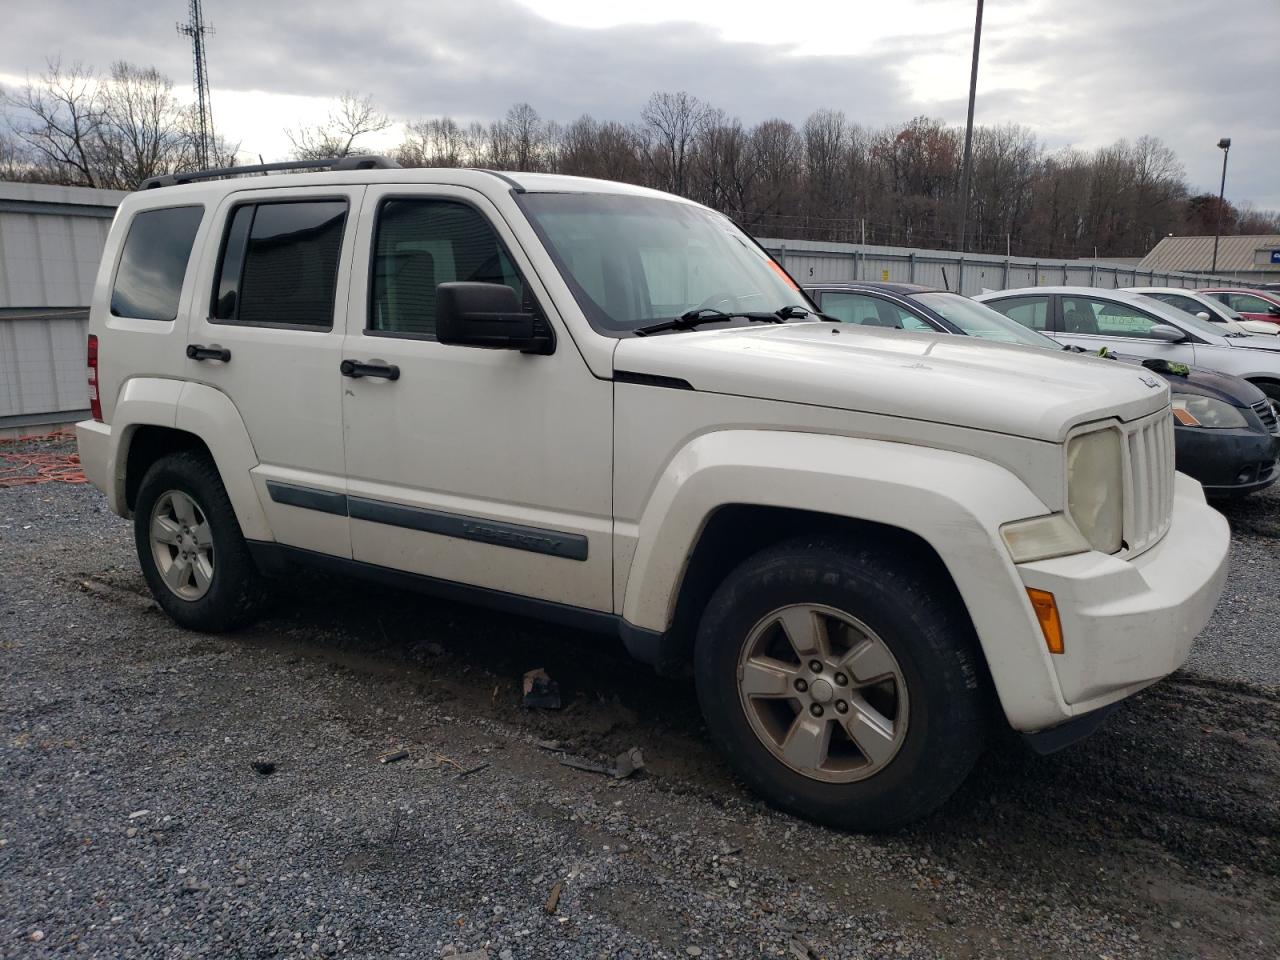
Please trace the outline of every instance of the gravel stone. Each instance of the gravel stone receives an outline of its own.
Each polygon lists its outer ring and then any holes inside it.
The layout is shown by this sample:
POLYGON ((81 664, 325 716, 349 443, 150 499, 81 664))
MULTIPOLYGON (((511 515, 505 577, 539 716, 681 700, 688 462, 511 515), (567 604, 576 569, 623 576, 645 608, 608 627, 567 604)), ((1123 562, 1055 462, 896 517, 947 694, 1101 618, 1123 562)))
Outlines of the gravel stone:
POLYGON ((956 797, 931 819, 889 836, 836 833, 774 812, 740 786, 707 742, 691 685, 652 676, 608 640, 359 583, 306 575, 278 583, 273 611, 259 625, 221 637, 182 632, 146 602, 128 522, 112 516, 92 487, 49 484, 0 491, 0 887, 0 956, 173 957, 432 957, 451 944, 457 957, 677 960, 694 945, 707 957, 887 958, 1280 956, 1280 669, 1275 630, 1280 618, 1280 497, 1274 491, 1225 507, 1235 536, 1228 592, 1183 671, 1126 702, 1091 739, 1050 757, 1031 757, 1011 736, 999 738, 956 797), (561 754, 602 762, 634 746, 643 750, 647 769, 624 781, 584 776, 559 764, 561 754), (559 682, 565 705, 559 712, 521 710, 521 677, 539 665, 559 682), (556 915, 544 911, 548 889, 564 880, 556 915), (400 748, 412 759, 386 766, 377 758, 400 748), (251 766, 266 756, 277 768, 267 777, 251 766))

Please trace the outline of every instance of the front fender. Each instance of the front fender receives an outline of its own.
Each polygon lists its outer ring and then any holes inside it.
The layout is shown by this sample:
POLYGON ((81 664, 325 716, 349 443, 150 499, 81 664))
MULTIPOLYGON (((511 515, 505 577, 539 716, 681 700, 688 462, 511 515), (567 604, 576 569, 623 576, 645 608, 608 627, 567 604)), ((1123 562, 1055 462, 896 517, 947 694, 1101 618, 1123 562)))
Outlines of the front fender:
POLYGON ((682 577, 703 528, 718 507, 740 504, 803 510, 884 524, 914 533, 933 547, 951 575, 971 617, 1007 714, 1062 703, 1058 683, 1019 576, 997 531, 1001 523, 1051 512, 1018 477, 990 461, 950 451, 868 439, 777 431, 739 430, 709 433, 692 440, 670 462, 654 488, 636 529, 636 546, 624 593, 623 618, 630 625, 659 633, 669 629, 682 577))

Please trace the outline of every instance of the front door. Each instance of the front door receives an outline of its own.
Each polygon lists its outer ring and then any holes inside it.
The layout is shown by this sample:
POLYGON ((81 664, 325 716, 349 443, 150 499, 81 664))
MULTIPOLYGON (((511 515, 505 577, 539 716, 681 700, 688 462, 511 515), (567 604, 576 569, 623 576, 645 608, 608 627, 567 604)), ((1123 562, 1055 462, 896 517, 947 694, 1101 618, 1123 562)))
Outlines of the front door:
POLYGON ((476 190, 446 186, 370 186, 361 212, 343 361, 351 361, 342 386, 348 502, 354 559, 433 578, 599 611, 611 611, 612 547, 612 383, 594 378, 564 328, 545 291, 497 209, 476 190), (449 281, 495 282, 512 286, 555 332, 556 346, 549 356, 442 344, 435 339, 436 286, 449 281))
POLYGON ((343 502, 345 489, 340 378, 338 374, 357 215, 364 186, 248 190, 228 195, 216 212, 211 240, 218 256, 205 256, 190 323, 185 378, 211 385, 231 399, 245 425, 259 462, 252 472, 264 510, 278 542, 341 557, 350 557, 348 524, 343 502))
POLYGON ((1150 337, 1150 331, 1155 325, 1168 324, 1165 320, 1122 302, 1099 296, 1072 294, 1058 295, 1060 309, 1059 332, 1054 335, 1056 339, 1079 346, 1093 353, 1104 347, 1121 354, 1144 358, 1157 358, 1188 364, 1194 364, 1194 347, 1191 341, 1173 343, 1150 337))

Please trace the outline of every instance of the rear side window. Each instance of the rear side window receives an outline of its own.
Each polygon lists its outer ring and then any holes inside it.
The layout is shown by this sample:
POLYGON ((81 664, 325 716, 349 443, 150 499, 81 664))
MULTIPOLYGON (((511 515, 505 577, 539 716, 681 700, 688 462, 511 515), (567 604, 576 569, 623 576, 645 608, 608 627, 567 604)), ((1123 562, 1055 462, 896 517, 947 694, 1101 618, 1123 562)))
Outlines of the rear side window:
POLYGON ((994 301, 986 301, 986 305, 994 309, 1027 328, 1043 332, 1048 329, 1049 299, 1046 295, 1021 298, 1013 298, 994 301))
POLYGON ((533 309, 520 276, 489 221, 477 209, 462 203, 431 199, 387 199, 379 208, 374 245, 373 268, 368 326, 369 330, 431 339, 435 338, 437 285, 457 281, 485 282, 511 286, 529 309, 533 309))
POLYGON ((134 216, 123 248, 112 291, 111 312, 114 316, 170 322, 176 318, 184 279, 196 234, 203 216, 203 206, 185 206, 142 211, 134 216))
POLYGON ((253 325, 332 329, 335 291, 347 206, 346 200, 310 201, 268 202, 238 206, 229 218, 213 294, 212 320, 253 325))

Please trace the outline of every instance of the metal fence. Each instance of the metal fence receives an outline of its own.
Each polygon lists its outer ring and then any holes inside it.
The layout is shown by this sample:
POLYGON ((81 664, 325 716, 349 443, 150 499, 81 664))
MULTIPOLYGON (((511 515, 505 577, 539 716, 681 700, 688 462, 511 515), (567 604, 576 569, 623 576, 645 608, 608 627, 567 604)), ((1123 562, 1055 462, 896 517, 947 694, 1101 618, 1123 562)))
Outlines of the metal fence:
MULTIPOLYGON (((87 310, 98 262, 120 193, 22 184, 0 184, 0 434, 20 433, 46 425, 70 422, 88 415, 84 359, 87 310)), ((1050 260, 838 243, 764 238, 760 240, 801 283, 858 280, 914 282, 972 295, 985 290, 1026 286, 1068 284, 1114 288, 1134 285, 1201 286, 1230 280, 1186 273, 1156 273, 1105 261, 1050 260)))
POLYGON ((14 434, 87 416, 88 404, 85 369, 87 312, 104 244, 122 192, 26 183, 0 183, 0 434, 14 434))
POLYGON ((1190 273, 1141 270, 1137 266, 1101 260, 1056 260, 851 244, 830 242, 758 238, 800 284, 862 280, 913 283, 956 291, 969 297, 985 291, 1035 286, 1068 285, 1109 288, 1136 286, 1194 287, 1236 284, 1229 278, 1190 273))

